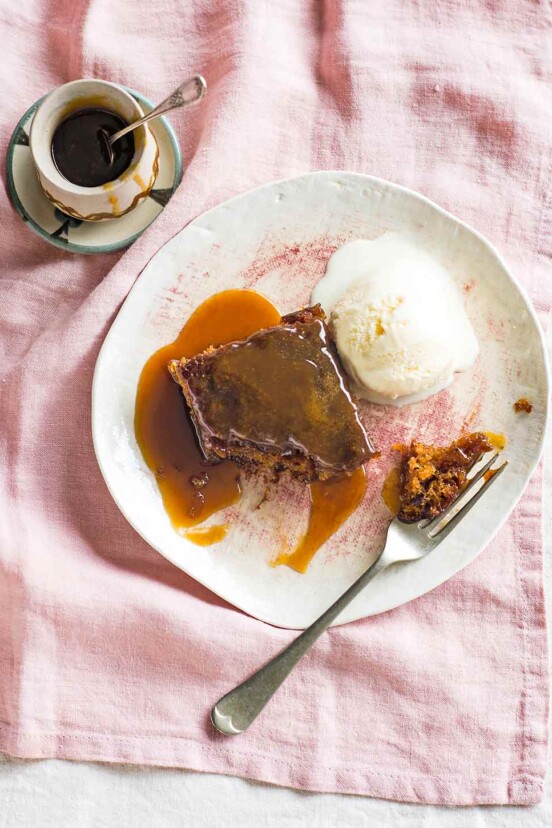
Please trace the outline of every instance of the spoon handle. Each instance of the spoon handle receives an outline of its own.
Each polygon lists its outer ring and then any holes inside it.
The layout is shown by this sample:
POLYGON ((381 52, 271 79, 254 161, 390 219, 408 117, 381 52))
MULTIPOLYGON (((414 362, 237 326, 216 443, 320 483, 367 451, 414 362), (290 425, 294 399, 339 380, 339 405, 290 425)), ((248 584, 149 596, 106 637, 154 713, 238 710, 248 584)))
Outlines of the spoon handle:
POLYGON ((110 145, 129 132, 151 120, 158 117, 168 111, 195 103, 201 100, 205 95, 207 88, 206 82, 202 75, 197 74, 185 81, 178 87, 154 109, 142 118, 136 121, 117 132, 108 139, 110 145))

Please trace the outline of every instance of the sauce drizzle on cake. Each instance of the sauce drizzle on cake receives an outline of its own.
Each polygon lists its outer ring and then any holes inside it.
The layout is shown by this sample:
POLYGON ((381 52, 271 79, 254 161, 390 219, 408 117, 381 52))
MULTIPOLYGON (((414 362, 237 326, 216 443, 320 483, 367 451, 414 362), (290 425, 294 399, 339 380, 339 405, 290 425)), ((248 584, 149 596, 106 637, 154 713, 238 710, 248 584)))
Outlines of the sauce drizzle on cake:
POLYGON ((171 362, 169 367, 174 379, 181 386, 195 426, 199 442, 208 461, 229 458, 250 471, 267 470, 275 479, 284 471, 305 482, 324 480, 342 473, 351 473, 373 456, 374 450, 361 422, 326 326, 322 310, 317 305, 283 317, 278 324, 258 331, 246 339, 206 350, 192 358, 171 362))
MULTIPOLYGON (((201 353, 230 343, 245 340, 257 331, 273 327, 285 320, 292 324, 297 315, 282 318, 275 306, 259 294, 245 290, 228 290, 213 296, 196 309, 175 341, 156 352, 147 362, 140 377, 136 401, 135 426, 137 440, 148 467, 154 472, 163 500, 164 506, 175 528, 194 542, 204 545, 222 540, 222 532, 188 532, 188 528, 200 524, 210 516, 237 501, 241 495, 238 465, 231 460, 207 457, 201 448, 179 385, 172 380, 167 367, 172 360, 189 360, 201 353)), ((280 558, 276 563, 284 563, 303 573, 316 551, 343 523, 362 500, 366 484, 362 462, 372 456, 372 447, 357 417, 356 408, 351 402, 353 415, 349 412, 349 425, 356 434, 355 457, 342 460, 351 473, 335 476, 336 468, 329 480, 318 480, 310 486, 311 508, 307 531, 292 554, 280 558)))

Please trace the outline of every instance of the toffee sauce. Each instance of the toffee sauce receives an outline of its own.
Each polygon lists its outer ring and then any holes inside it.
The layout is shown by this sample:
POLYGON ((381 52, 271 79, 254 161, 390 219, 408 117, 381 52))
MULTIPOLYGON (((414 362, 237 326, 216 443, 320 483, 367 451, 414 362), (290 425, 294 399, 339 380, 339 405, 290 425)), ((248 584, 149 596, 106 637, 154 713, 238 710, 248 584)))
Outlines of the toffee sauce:
MULTIPOLYGON (((137 441, 146 463, 155 475, 166 510, 175 529, 195 543, 204 546, 220 541, 226 533, 227 526, 188 531, 219 511, 238 501, 241 495, 238 466, 227 459, 213 466, 206 461, 198 445, 196 435, 180 388, 170 376, 167 366, 170 360, 194 356, 210 346, 217 346, 244 339, 259 330, 279 323, 281 314, 273 304, 256 292, 245 290, 227 290, 211 297, 196 309, 175 341, 157 351, 144 366, 138 384, 135 413, 135 430, 137 441)), ((291 554, 281 556, 273 563, 286 565, 304 573, 314 554, 354 511, 363 498, 366 487, 365 470, 361 467, 350 476, 340 476, 310 485, 311 508, 307 532, 291 554)))
POLYGON ((97 107, 88 107, 71 113, 61 121, 54 131, 51 148, 53 161, 61 175, 73 184, 84 187, 94 187, 101 186, 116 179, 129 167, 136 149, 132 132, 122 137, 112 145, 113 159, 110 159, 105 136, 109 137, 128 125, 117 113, 97 107))

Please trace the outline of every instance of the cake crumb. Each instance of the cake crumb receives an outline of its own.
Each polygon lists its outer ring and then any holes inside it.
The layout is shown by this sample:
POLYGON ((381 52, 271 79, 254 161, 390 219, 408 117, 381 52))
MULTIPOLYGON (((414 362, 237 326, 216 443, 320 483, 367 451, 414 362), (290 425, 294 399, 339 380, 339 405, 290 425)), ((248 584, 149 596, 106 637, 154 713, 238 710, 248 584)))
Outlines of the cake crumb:
POLYGON ((441 514, 462 492, 468 482, 467 473, 482 455, 492 450, 493 446, 485 433, 477 432, 464 435, 447 447, 431 446, 413 440, 409 447, 397 446, 403 455, 400 470, 400 486, 399 490, 400 506, 397 518, 406 523, 411 523, 426 519, 430 520, 441 514))
POLYGON ((533 406, 527 398, 521 396, 514 404, 514 409, 517 413, 524 412, 529 414, 533 411, 533 406))

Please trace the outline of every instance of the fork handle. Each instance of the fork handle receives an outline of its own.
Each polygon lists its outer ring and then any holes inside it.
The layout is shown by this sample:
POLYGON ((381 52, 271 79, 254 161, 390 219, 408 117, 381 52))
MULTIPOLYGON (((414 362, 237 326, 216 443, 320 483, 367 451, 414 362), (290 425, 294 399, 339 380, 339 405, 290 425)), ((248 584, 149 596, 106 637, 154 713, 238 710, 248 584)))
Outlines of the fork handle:
POLYGON ((295 666, 340 613, 362 590, 373 578, 389 565, 389 561, 384 558, 383 550, 370 566, 328 609, 281 652, 248 679, 220 699, 211 711, 211 720, 216 729, 225 735, 234 735, 245 731, 256 718, 295 666))

